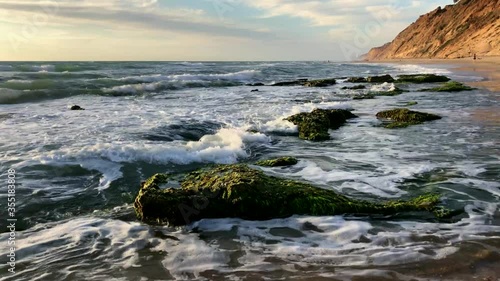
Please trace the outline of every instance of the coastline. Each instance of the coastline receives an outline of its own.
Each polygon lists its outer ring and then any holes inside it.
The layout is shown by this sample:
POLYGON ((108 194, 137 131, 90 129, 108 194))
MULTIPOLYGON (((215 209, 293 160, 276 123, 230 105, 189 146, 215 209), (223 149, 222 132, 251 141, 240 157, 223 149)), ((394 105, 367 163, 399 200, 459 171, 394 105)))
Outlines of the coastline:
POLYGON ((488 89, 493 92, 500 92, 500 56, 495 56, 491 57, 479 57, 476 61, 471 58, 451 59, 399 59, 377 60, 367 60, 362 62, 367 63, 377 63, 410 64, 442 64, 451 65, 454 71, 469 73, 474 73, 478 76, 483 77, 483 81, 471 82, 465 82, 465 84, 475 87, 488 89))

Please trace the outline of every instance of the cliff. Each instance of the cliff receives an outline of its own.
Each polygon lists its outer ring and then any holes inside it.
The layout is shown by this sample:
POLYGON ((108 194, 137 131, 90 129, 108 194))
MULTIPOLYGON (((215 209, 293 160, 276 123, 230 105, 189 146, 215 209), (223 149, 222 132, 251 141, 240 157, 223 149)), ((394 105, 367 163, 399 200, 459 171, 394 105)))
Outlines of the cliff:
POLYGON ((443 8, 439 7, 435 10, 425 15, 420 16, 417 20, 404 30, 391 42, 379 47, 371 49, 365 57, 366 60, 403 59, 414 58, 453 58, 470 57, 474 54, 481 56, 500 56, 500 0, 462 0, 456 4, 447 6, 443 8))

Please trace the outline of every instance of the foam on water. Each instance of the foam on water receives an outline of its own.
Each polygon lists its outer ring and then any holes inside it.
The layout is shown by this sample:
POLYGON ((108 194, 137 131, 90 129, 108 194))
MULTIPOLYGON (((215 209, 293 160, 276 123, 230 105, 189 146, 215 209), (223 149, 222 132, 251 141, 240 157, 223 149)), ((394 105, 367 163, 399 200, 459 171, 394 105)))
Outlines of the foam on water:
POLYGON ((404 73, 405 74, 416 74, 420 73, 433 74, 450 74, 451 72, 447 69, 440 67, 424 66, 420 65, 406 64, 391 64, 390 66, 395 69, 404 73))
POLYGON ((166 164, 164 163, 186 164, 197 162, 228 164, 237 162, 239 158, 249 157, 245 146, 252 143, 268 144, 271 140, 266 135, 258 133, 251 133, 247 132, 243 129, 233 128, 223 128, 213 135, 206 135, 196 142, 173 142, 168 145, 164 143, 136 143, 132 142, 112 143, 100 143, 61 149, 37 156, 33 159, 40 161, 45 164, 54 163, 59 163, 74 159, 105 159, 114 162, 119 163, 143 161, 149 163, 166 164))
MULTIPOLYGON (((475 110, 485 108, 495 112, 497 104, 488 92, 480 90, 464 94, 415 92, 419 86, 405 85, 410 92, 390 98, 345 102, 346 96, 338 93, 338 85, 327 88, 244 86, 245 82, 288 81, 301 78, 358 76, 367 71, 374 74, 387 73, 393 75, 418 72, 447 73, 410 67, 405 70, 381 65, 342 65, 301 62, 280 63, 205 63, 188 67, 178 63, 137 64, 133 63, 79 63, 77 67, 55 64, 56 70, 36 64, 16 64, 0 78, 2 84, 16 83, 24 90, 0 88, 0 103, 7 117, 0 119, 2 163, 17 170, 24 183, 19 188, 19 214, 26 218, 27 230, 21 231, 20 265, 25 271, 12 280, 33 280, 36 275, 42 280, 98 280, 114 278, 118 280, 195 279, 211 279, 212 274, 241 278, 246 274, 283 273, 291 279, 315 278, 355 266, 361 271, 394 278, 385 271, 421 262, 453 256, 463 241, 476 241, 500 236, 498 221, 498 179, 497 126, 473 118, 475 110), (165 171, 183 172, 200 167, 199 163, 227 163, 248 162, 272 156, 295 156, 301 161, 293 167, 265 169, 266 173, 310 182, 323 188, 331 188, 353 197, 374 200, 409 198, 424 192, 434 192, 442 195, 444 206, 452 209, 465 207, 466 213, 453 223, 401 218, 397 220, 341 217, 319 217, 299 216, 256 223, 236 219, 204 220, 185 228, 152 227, 122 220, 134 220, 131 209, 117 220, 101 217, 108 209, 131 202, 140 182, 154 173, 165 171), (335 108, 350 109, 358 116, 339 129, 330 132, 331 140, 316 143, 297 139, 297 127, 282 118, 317 108, 335 108), (418 100, 417 110, 438 113, 444 119, 398 130, 381 128, 375 114, 379 111, 406 104, 409 100, 418 100), (56 86, 30 91, 32 82, 50 77, 56 86), (86 111, 69 111, 67 105, 81 105, 86 111), (56 74, 63 69, 81 74, 56 74), (143 92, 155 92, 150 95, 136 95, 143 92), (111 90, 103 94, 102 88, 111 90)), ((378 86, 390 91, 393 84, 378 86)), ((6 233, 0 235, 0 243, 5 243, 6 233)))
POLYGON ((372 86, 370 90, 372 91, 383 92, 394 91, 396 88, 394 84, 395 83, 391 83, 385 82, 383 84, 375 85, 372 86))

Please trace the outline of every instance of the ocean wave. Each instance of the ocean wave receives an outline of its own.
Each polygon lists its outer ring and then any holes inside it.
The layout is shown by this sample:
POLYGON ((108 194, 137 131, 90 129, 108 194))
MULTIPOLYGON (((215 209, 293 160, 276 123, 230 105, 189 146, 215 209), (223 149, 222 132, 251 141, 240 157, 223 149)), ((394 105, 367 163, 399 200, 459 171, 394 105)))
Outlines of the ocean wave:
POLYGON ((246 70, 237 72, 221 74, 185 74, 167 75, 157 74, 147 75, 131 76, 115 79, 119 81, 136 82, 144 82, 146 83, 168 81, 166 82, 185 81, 215 81, 219 80, 236 81, 243 82, 247 81, 251 79, 260 72, 256 70, 246 70))
POLYGON ((139 161, 150 163, 163 164, 169 163, 178 164, 201 163, 210 163, 227 164, 236 163, 238 159, 250 157, 247 151, 248 145, 269 144, 271 140, 268 136, 260 133, 250 133, 241 128, 224 128, 219 130, 216 134, 203 136, 199 141, 192 141, 182 144, 182 142, 175 142, 167 146, 164 142, 158 143, 128 143, 124 144, 112 143, 101 143, 80 147, 64 148, 64 149, 37 156, 35 160, 38 160, 45 164, 73 161, 75 159, 105 159, 117 163, 133 163, 139 161))
POLYGON ((399 72, 404 72, 410 74, 420 73, 433 74, 448 74, 452 73, 448 70, 443 68, 438 68, 427 66, 416 65, 408 64, 407 65, 403 64, 397 64, 395 65, 390 65, 391 67, 395 69, 399 72))
POLYGON ((384 82, 383 84, 375 85, 372 86, 370 90, 372 91, 381 92, 388 92, 396 90, 396 87, 394 83, 392 83, 384 82))
POLYGON ((13 68, 11 65, 0 65, 0 71, 11 71, 13 68))
POLYGON ((16 65, 14 68, 15 70, 23 72, 54 72, 55 70, 55 65, 47 64, 45 65, 16 65))

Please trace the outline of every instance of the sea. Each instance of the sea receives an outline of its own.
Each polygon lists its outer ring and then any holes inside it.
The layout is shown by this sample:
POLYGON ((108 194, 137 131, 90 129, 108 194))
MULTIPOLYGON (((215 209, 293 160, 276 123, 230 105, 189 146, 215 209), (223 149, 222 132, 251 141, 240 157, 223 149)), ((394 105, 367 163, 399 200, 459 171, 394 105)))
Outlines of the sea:
POLYGON ((0 281, 124 280, 139 281, 164 280, 500 280, 500 99, 498 93, 482 89, 452 93, 419 91, 432 85, 406 84, 399 86, 408 91, 398 96, 381 96, 374 99, 354 100, 354 96, 371 91, 389 91, 395 87, 393 83, 368 84, 365 90, 341 89, 355 84, 345 82, 347 77, 425 73, 441 74, 461 82, 482 81, 478 74, 461 72, 448 65, 290 62, 0 62, 0 281), (282 156, 294 156, 300 163, 291 167, 265 168, 253 167, 273 176, 302 181, 358 199, 377 201, 407 199, 427 192, 440 194, 443 207, 465 211, 452 219, 440 220, 426 216, 369 217, 365 216, 296 216, 265 221, 249 221, 236 218, 204 219, 179 228, 141 223, 135 216, 133 202, 142 181, 159 172, 180 175, 216 164, 247 163, 282 156), (339 129, 330 132, 331 140, 322 142, 299 140, 296 126, 282 119, 297 113, 310 111, 316 108, 350 109, 358 116, 339 129), (409 101, 419 102, 410 109, 441 115, 443 119, 401 129, 385 129, 375 115, 379 111, 406 106, 409 101), (276 82, 337 77, 337 85, 321 88, 269 86, 276 82), (69 110, 75 104, 86 110, 69 110), (15 270, 10 270, 13 252, 15 270), (15 231, 8 229, 14 219, 15 231))

